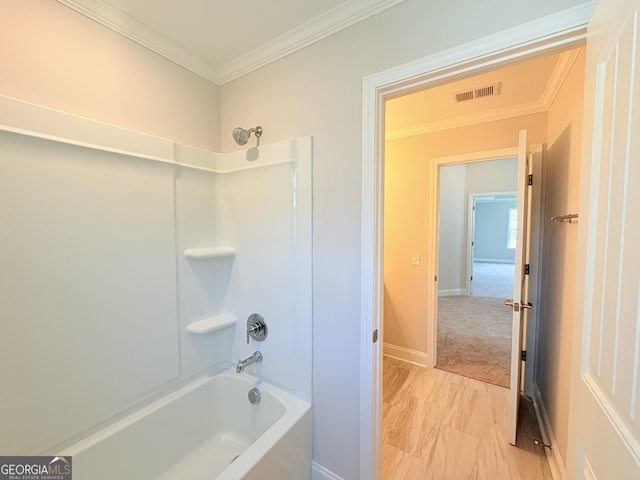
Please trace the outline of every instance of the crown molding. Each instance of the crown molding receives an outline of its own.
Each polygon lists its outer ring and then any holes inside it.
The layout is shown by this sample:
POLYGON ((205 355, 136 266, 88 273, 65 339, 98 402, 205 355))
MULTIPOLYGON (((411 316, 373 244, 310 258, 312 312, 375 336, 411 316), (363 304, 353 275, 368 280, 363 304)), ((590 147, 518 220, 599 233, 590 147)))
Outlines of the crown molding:
POLYGON ((527 115, 546 112, 548 109, 544 104, 539 101, 536 101, 527 103, 496 109, 489 111, 466 115, 444 120, 437 121, 405 128, 397 129, 388 131, 384 138, 388 141, 413 136, 420 135, 483 123, 507 119, 527 115))
POLYGON ((562 52, 557 61, 553 71, 542 95, 540 101, 548 109, 550 108, 559 92, 579 54, 581 50, 580 48, 562 52))
POLYGON ((467 115, 445 120, 422 124, 400 129, 390 130, 385 136, 385 140, 391 140, 430 133, 492 121, 501 120, 526 115, 545 112, 549 110, 559 92, 579 54, 581 48, 561 52, 540 100, 523 104, 516 105, 481 113, 467 115))
POLYGON ((152 30, 101 0, 56 0, 60 3, 120 34, 177 64, 218 85, 229 82, 310 45, 348 27, 405 1, 401 0, 349 0, 329 10, 307 22, 226 64, 216 67, 191 54, 162 35, 152 30))
POLYGON ((351 0, 337 6, 290 31, 274 39, 238 58, 218 68, 219 84, 226 83, 308 46, 335 33, 405 1, 406 0, 351 0))

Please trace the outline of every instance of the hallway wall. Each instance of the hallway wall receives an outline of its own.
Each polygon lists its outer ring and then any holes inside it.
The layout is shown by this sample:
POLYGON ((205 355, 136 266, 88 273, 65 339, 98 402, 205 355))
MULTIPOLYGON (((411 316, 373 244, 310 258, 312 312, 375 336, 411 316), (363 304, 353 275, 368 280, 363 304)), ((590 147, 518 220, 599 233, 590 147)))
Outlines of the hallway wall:
MULTIPOLYGON (((447 165, 440 169, 439 209, 439 262, 438 287, 440 292, 451 294, 461 294, 460 290, 466 288, 466 253, 467 244, 465 232, 466 228, 466 199, 465 190, 467 165, 447 165)), ((426 222, 426 218, 414 218, 413 221, 421 221, 426 222)), ((427 258, 423 258, 423 262, 427 261, 427 258)))
POLYGON ((577 212, 579 199, 579 176, 581 153, 582 112, 584 71, 584 52, 582 50, 548 113, 547 151, 544 162, 545 174, 544 196, 545 200, 542 279, 541 308, 538 343, 537 385, 557 443, 557 449, 562 461, 566 466, 571 353, 577 235, 578 227, 576 223, 558 223, 549 221, 549 216, 577 212))
MULTIPOLYGON (((384 337, 385 343, 427 354, 427 312, 430 307, 424 300, 427 296, 429 281, 427 277, 427 249, 429 234, 427 226, 430 204, 430 177, 429 162, 431 158, 471 152, 513 147, 518 144, 518 130, 527 128, 531 144, 544 143, 546 136, 546 112, 524 116, 422 135, 393 140, 386 143, 385 182, 384 278, 385 286, 384 337), (419 267, 411 266, 410 252, 420 252, 424 259, 419 267)), ((507 169, 507 180, 512 179, 508 184, 499 178, 492 179, 500 183, 488 183, 482 190, 475 181, 468 181, 464 192, 515 191, 515 169, 507 169)), ((479 176, 482 164, 468 165, 467 179, 479 176)), ((499 164, 508 164, 511 160, 501 160, 499 164)), ((464 229, 460 235, 466 238, 464 229)), ((441 270, 448 268, 445 263, 441 270)))

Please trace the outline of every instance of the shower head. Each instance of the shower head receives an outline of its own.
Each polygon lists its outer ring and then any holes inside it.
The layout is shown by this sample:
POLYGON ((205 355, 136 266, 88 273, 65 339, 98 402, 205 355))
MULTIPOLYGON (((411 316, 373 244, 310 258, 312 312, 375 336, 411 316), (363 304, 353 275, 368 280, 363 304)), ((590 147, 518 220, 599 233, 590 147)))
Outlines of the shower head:
POLYGON ((258 127, 248 129, 248 130, 238 127, 233 130, 233 137, 235 142, 239 145, 244 145, 247 143, 251 133, 253 132, 258 140, 261 135, 263 131, 261 126, 256 126, 258 127))

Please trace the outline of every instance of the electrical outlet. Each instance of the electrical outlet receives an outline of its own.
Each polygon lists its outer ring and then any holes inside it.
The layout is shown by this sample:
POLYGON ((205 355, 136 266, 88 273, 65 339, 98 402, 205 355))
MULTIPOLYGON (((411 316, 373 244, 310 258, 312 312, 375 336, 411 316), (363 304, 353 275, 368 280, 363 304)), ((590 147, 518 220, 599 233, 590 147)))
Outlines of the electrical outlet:
POLYGON ((414 266, 419 266, 420 264, 420 254, 418 253, 412 253, 411 256, 411 265, 414 266))

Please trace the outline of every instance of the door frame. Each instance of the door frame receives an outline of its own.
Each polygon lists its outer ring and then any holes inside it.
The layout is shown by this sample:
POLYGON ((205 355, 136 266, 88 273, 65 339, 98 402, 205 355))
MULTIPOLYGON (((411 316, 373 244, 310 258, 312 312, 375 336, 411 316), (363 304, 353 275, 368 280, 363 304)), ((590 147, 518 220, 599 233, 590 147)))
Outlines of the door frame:
POLYGON ((596 0, 576 6, 428 56, 363 78, 363 93, 361 251, 361 288, 360 393, 360 480, 378 480, 380 476, 380 458, 382 411, 381 384, 381 354, 384 332, 380 331, 383 307, 383 174, 385 137, 384 122, 384 106, 385 100, 421 89, 508 65, 538 55, 582 45, 586 37, 586 28, 596 6, 596 0))
POLYGON ((439 203, 440 191, 440 169, 445 166, 457 165, 513 158, 518 158, 518 149, 517 145, 513 147, 431 158, 430 163, 430 189, 427 227, 429 231, 426 260, 427 278, 433 278, 435 282, 431 282, 427 289, 427 345, 431 347, 427 352, 427 367, 435 367, 437 358, 437 317, 438 283, 437 279, 439 264, 439 221, 440 207, 439 203))
MULTIPOLYGON (((536 369, 538 345, 538 328, 540 320, 540 309, 535 307, 540 304, 541 278, 538 267, 542 264, 542 242, 544 225, 541 214, 543 210, 542 199, 543 184, 542 179, 543 144, 533 144, 528 146, 532 173, 534 180, 533 187, 530 193, 530 211, 529 226, 530 230, 529 241, 529 262, 532 266, 529 281, 529 298, 534 307, 529 313, 523 336, 523 343, 528 354, 528 360, 524 364, 523 376, 524 380, 523 389, 525 394, 532 398, 535 394, 536 369)), ((428 221, 429 233, 427 251, 427 278, 437 278, 439 253, 438 249, 439 237, 438 219, 439 213, 439 171, 442 166, 479 162, 517 157, 518 146, 507 148, 441 157, 432 157, 430 168, 430 203, 428 221)), ((427 305, 432 305, 427 310, 427 345, 432 346, 426 357, 428 367, 435 367, 437 358, 437 306, 438 290, 437 279, 427 291, 427 305)))

